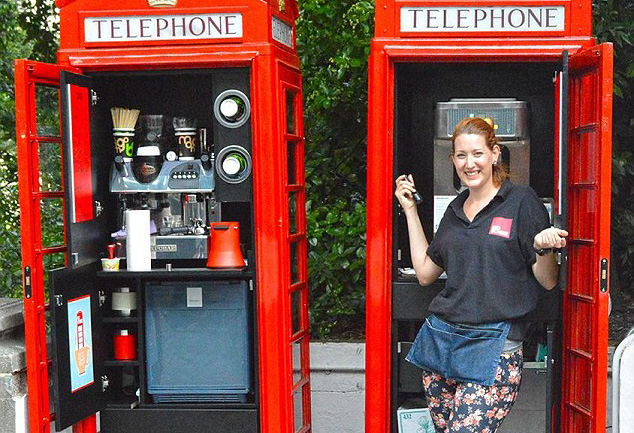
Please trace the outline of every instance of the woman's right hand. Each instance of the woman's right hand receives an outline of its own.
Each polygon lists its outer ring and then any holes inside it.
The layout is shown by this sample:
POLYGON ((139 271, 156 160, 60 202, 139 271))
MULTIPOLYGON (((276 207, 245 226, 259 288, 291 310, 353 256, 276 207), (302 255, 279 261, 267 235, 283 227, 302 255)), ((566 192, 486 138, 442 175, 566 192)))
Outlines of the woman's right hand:
POLYGON ((416 203, 413 197, 413 195, 416 190, 412 176, 411 175, 402 175, 397 178, 395 182, 396 184, 395 195, 400 204, 404 211, 416 208, 416 203))

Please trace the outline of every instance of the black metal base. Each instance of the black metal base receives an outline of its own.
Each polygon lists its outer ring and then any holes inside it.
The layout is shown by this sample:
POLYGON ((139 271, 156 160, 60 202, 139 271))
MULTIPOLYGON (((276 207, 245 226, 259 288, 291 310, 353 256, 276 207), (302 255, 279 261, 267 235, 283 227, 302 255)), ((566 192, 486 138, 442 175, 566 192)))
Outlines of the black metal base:
POLYGON ((224 433, 228 432, 257 433, 259 429, 258 413, 256 409, 220 409, 186 408, 138 408, 134 409, 109 407, 101 411, 100 418, 101 432, 106 433, 172 433, 176 432, 199 433, 224 433))

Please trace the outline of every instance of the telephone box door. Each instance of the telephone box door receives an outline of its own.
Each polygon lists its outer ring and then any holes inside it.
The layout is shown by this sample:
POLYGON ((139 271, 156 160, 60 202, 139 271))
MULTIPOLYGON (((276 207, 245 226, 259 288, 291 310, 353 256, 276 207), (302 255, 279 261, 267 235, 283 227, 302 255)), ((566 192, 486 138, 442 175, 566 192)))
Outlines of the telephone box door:
POLYGON ((91 107, 97 103, 97 95, 92 91, 92 78, 62 70, 60 77, 61 108, 62 116, 62 134, 66 161, 64 170, 66 202, 66 225, 67 229, 68 261, 70 267, 82 266, 97 260, 100 244, 99 239, 104 239, 104 229, 98 218, 104 198, 99 198, 95 192, 97 179, 96 172, 97 168, 93 161, 93 150, 91 146, 91 107))
POLYGON ((21 249, 23 273, 25 330, 25 339, 27 354, 27 375, 29 394, 29 423, 31 431, 48 432, 50 421, 55 417, 50 414, 48 365, 49 357, 47 346, 47 321, 49 293, 46 278, 46 269, 63 265, 66 248, 63 221, 64 194, 61 168, 63 159, 59 112, 60 66, 25 60, 17 60, 15 64, 15 90, 18 168, 21 230, 21 249))
POLYGON ((50 272, 53 319, 52 336, 53 344, 54 398, 56 418, 56 430, 60 431, 99 411, 104 405, 105 400, 104 393, 107 387, 107 380, 103 372, 103 345, 100 339, 103 338, 100 297, 95 287, 95 268, 89 265, 79 268, 70 268, 58 269, 50 272))
POLYGON ((569 69, 568 98, 568 228, 569 232, 567 282, 564 297, 564 311, 562 407, 562 433, 599 432, 605 430, 606 405, 608 318, 608 283, 610 228, 611 166, 612 44, 602 44, 570 55, 569 69))

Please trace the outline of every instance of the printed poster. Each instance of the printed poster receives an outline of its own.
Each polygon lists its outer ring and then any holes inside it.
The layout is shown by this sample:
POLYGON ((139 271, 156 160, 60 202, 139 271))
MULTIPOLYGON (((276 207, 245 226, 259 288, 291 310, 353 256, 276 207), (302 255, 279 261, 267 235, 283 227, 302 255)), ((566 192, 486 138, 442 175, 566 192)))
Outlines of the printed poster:
POLYGON ((445 212, 449 205, 457 196, 455 195, 434 195, 434 220, 433 233, 435 234, 437 231, 441 220, 445 212))
POLYGON ((70 300, 67 305, 68 311, 68 322, 69 344, 70 367, 71 391, 73 393, 94 383, 94 371, 92 335, 91 322, 91 299, 89 294, 81 297, 70 300))

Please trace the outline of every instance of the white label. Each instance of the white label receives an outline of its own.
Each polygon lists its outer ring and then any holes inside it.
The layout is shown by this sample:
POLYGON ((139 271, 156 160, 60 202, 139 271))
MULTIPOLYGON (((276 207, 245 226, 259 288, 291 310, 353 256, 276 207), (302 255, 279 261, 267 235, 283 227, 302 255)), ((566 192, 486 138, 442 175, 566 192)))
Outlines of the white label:
POLYGON ((136 41, 208 39, 241 38, 243 34, 242 17, 241 13, 225 13, 221 14, 162 15, 125 16, 109 17, 88 17, 84 19, 84 26, 85 42, 123 42, 136 41))
POLYGON ((272 36, 273 40, 281 43, 289 47, 289 48, 293 48, 293 31, 292 27, 283 21, 275 17, 272 17, 272 36))
POLYGON ((565 6, 505 6, 501 7, 487 6, 477 7, 471 6, 449 7, 402 7, 400 28, 401 32, 548 32, 557 32, 565 30, 565 6))
POLYGON ((434 234, 437 232, 440 222, 445 212, 452 200, 458 196, 452 195, 434 195, 434 225, 433 230, 434 234))
POLYGON ((202 287, 187 287, 187 308, 199 308, 203 307, 202 291, 202 287))

